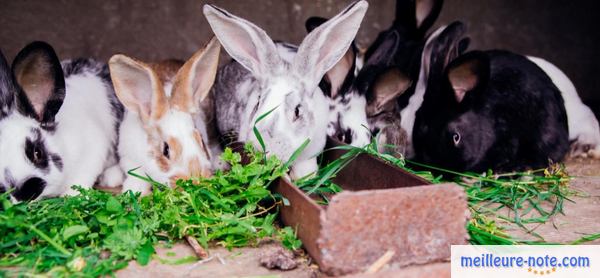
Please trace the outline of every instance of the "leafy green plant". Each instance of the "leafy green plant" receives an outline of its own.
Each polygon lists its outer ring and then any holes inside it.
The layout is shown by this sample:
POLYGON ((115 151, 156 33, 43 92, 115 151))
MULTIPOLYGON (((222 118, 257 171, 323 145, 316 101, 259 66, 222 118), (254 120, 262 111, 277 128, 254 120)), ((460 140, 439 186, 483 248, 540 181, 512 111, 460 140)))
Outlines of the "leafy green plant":
POLYGON ((226 172, 217 171, 213 177, 202 179, 180 180, 173 189, 132 172, 131 173, 154 184, 153 194, 143 197, 129 192, 114 196, 109 193, 91 189, 87 190, 79 188, 80 195, 70 197, 46 199, 28 203, 13 204, 7 199, 8 193, 0 195, 2 207, 0 216, 0 267, 10 275, 26 276, 37 273, 46 273, 52 276, 98 276, 112 274, 115 270, 125 267, 132 258, 144 265, 150 261, 155 251, 154 247, 160 241, 170 243, 188 236, 194 237, 206 248, 210 242, 230 248, 255 244, 262 238, 271 237, 282 241, 288 248, 299 248, 300 244, 291 228, 276 229, 273 223, 277 214, 276 205, 282 201, 268 190, 270 183, 287 172, 287 165, 274 157, 267 158, 247 144, 245 151, 250 161, 247 165, 241 165, 241 155, 226 149, 222 156, 223 160, 231 165, 231 170, 226 172))

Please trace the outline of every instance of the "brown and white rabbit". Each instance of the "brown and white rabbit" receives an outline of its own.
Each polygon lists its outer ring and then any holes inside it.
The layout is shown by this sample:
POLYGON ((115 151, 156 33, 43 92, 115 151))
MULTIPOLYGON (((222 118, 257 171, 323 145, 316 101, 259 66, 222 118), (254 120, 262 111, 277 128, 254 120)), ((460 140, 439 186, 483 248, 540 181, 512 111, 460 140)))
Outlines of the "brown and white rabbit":
MULTIPOLYGON (((147 64, 123 55, 114 55, 108 63, 117 96, 126 108, 124 119, 120 130, 119 147, 120 165, 124 171, 139 168, 136 172, 148 176, 157 181, 173 184, 178 178, 207 177, 211 175, 213 167, 211 162, 212 156, 216 154, 209 149, 210 123, 212 119, 212 109, 202 109, 202 107, 210 107, 212 102, 208 96, 216 74, 220 49, 220 43, 213 38, 204 49, 197 51, 184 65, 171 61, 155 64, 147 64)), ((130 190, 146 194, 152 189, 148 183, 133 176, 127 176, 123 184, 123 191, 130 190)))
POLYGON ((291 173, 292 178, 298 178, 313 172, 317 169, 316 155, 322 151, 325 145, 329 112, 327 99, 318 87, 320 80, 345 54, 356 35, 368 6, 367 1, 357 1, 306 36, 295 54, 284 56, 266 32, 250 22, 212 5, 204 5, 204 13, 215 34, 225 49, 235 60, 220 69, 214 88, 218 127, 221 134, 233 134, 238 141, 248 141, 259 147, 259 143, 252 130, 255 124, 264 140, 266 151, 284 161, 289 159, 294 151, 299 148, 306 139, 310 139, 310 143, 299 156, 292 166, 291 173), (269 115, 257 123, 257 119, 270 111, 269 115))
POLYGON ((34 200, 39 198, 78 194, 71 186, 77 185, 90 189, 96 182, 108 186, 116 186, 122 182, 123 175, 118 166, 116 157, 117 129, 122 116, 122 107, 116 98, 111 84, 107 65, 90 59, 66 60, 61 64, 53 48, 47 42, 32 42, 21 50, 13 62, 11 70, 0 52, 0 191, 11 191, 12 201, 34 200))

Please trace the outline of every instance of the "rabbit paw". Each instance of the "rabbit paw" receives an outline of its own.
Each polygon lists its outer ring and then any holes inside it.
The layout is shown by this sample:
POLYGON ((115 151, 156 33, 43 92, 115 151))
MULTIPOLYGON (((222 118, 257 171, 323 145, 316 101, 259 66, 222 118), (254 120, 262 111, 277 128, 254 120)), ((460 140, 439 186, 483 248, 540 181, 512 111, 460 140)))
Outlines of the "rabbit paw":
POLYGON ((122 172, 120 167, 117 164, 106 169, 100 178, 99 183, 102 186, 104 186, 112 188, 119 186, 123 184, 124 178, 123 172, 122 172))
POLYGON ((318 169, 316 158, 315 158, 303 161, 299 161, 294 164, 290 172, 290 176, 292 180, 296 180, 309 175, 313 175, 318 169))
POLYGON ((130 176, 125 179, 123 183, 123 185, 122 192, 126 192, 130 190, 135 193, 136 192, 140 192, 142 196, 150 194, 151 190, 151 188, 149 184, 135 177, 130 176))

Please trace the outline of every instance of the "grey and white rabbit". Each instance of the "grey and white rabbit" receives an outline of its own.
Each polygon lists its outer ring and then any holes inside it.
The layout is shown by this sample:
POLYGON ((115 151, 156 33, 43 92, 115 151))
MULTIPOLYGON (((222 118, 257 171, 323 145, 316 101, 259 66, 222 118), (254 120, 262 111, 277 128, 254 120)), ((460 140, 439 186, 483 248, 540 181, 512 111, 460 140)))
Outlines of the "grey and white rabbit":
POLYGON ((85 188, 91 188, 96 182, 108 186, 116 186, 122 183, 123 175, 118 166, 116 157, 117 129, 122 116, 123 110, 115 96, 106 65, 89 59, 81 59, 65 61, 61 64, 53 48, 45 42, 33 42, 22 49, 12 63, 12 72, 1 54, 0 64, 0 189, 4 191, 10 190, 13 201, 35 200, 39 198, 77 194, 71 185, 79 185, 85 188))
POLYGON ((268 153, 275 155, 282 160, 288 160, 296 149, 300 147, 307 138, 311 141, 292 166, 291 173, 292 178, 298 178, 316 171, 317 167, 316 155, 323 150, 325 145, 329 111, 328 102, 318 85, 323 76, 342 58, 350 46, 359 28, 368 6, 367 1, 357 1, 306 36, 294 55, 281 55, 280 51, 287 50, 276 45, 266 32, 250 22, 212 5, 204 5, 204 13, 215 34, 227 52, 235 60, 220 69, 214 88, 218 127, 221 134, 232 134, 235 140, 249 142, 259 147, 259 143, 253 132, 255 124, 263 139, 268 153), (257 118, 267 114, 262 120, 257 122, 257 118))

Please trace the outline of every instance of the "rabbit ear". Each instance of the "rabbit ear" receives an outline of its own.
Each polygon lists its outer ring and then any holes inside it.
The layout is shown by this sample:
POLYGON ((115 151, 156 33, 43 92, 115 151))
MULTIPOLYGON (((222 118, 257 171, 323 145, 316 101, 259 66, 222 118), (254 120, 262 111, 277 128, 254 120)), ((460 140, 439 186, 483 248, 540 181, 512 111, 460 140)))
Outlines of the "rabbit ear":
MULTIPOLYGON (((341 59, 324 75, 324 80, 319 84, 324 93, 328 96, 334 98, 341 92, 349 87, 354 78, 355 61, 358 50, 354 42, 353 42, 341 59)), ((305 26, 308 32, 311 32, 318 27, 328 21, 327 19, 320 17, 311 17, 306 21, 305 26)))
POLYGON ((439 15, 441 11, 443 4, 443 0, 416 0, 415 15, 416 26, 422 35, 425 35, 428 29, 432 26, 439 15))
POLYGON ((298 75, 306 78, 308 85, 312 87, 317 85, 326 72, 334 67, 346 53, 356 35, 369 4, 363 0, 353 3, 342 12, 318 27, 308 34, 299 47, 292 65, 298 75))
POLYGON ((1 50, 0 51, 0 120, 7 116, 11 111, 14 103, 15 89, 14 83, 11 71, 5 58, 1 50))
POLYGON ((454 97, 458 103, 462 103, 466 96, 476 89, 481 87, 489 79, 490 69, 489 58, 483 53, 479 51, 473 51, 462 56, 453 61, 448 67, 448 79, 454 92, 454 97))
POLYGON ((212 5, 204 5, 204 13, 214 33, 230 56, 253 73, 255 77, 260 78, 266 75, 281 64, 281 59, 278 54, 276 47, 271 38, 267 35, 265 31, 248 21, 231 14, 224 10, 212 5))
POLYGON ((48 43, 36 41, 27 45, 24 49, 19 52, 12 65, 12 69, 15 80, 22 90, 18 90, 18 107, 21 113, 36 119, 44 126, 52 126, 54 123, 54 119, 63 103, 65 96, 65 83, 64 76, 60 62, 53 48, 48 43))
POLYGON ((188 112, 195 113, 199 107, 199 103, 207 96, 214 82, 217 70, 220 51, 220 45, 217 39, 213 37, 206 47, 196 52, 183 66, 177 73, 171 95, 170 104, 173 108, 188 112))
POLYGON ((382 39, 381 42, 373 52, 366 55, 367 60, 365 66, 373 65, 384 66, 389 66, 393 61, 396 55, 400 42, 400 36, 396 30, 388 32, 382 39))
POLYGON ((162 117, 166 110, 167 102, 163 87, 157 75, 151 67, 141 62, 128 57, 124 55, 113 55, 109 61, 110 72, 116 95, 124 106, 130 111, 137 113, 144 122, 162 117))
POLYGON ((443 5, 443 0, 397 0, 396 4, 395 25, 400 25, 422 38, 426 33, 429 28, 433 25, 440 13, 443 5))
POLYGON ((447 65, 460 55, 461 55, 468 45, 469 39, 465 37, 466 29, 465 25, 459 21, 455 21, 449 25, 438 29, 429 37, 424 47, 422 65, 428 77, 433 77, 432 81, 440 76, 431 76, 442 74, 447 65))
POLYGON ((409 77, 404 74, 397 68, 393 68, 378 76, 373 85, 372 91, 368 98, 367 111, 367 115, 375 115, 384 111, 389 110, 394 106, 396 98, 401 95, 411 86, 412 82, 409 77))

